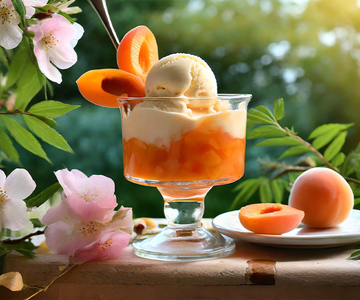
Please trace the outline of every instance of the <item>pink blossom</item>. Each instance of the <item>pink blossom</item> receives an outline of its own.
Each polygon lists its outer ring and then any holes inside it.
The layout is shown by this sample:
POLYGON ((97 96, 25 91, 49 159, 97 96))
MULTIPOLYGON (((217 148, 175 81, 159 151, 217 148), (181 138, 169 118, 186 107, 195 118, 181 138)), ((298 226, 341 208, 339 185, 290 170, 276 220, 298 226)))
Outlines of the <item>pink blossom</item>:
POLYGON ((113 194, 115 188, 112 180, 102 175, 94 175, 88 178, 85 174, 77 170, 68 171, 66 168, 55 173, 63 189, 63 194, 62 201, 59 205, 50 208, 41 220, 42 223, 48 226, 45 231, 46 242, 49 248, 54 252, 58 254, 64 254, 70 257, 76 263, 81 263, 91 259, 99 259, 112 258, 115 254, 120 255, 121 250, 127 245, 132 231, 132 209, 121 207, 118 211, 114 211, 116 204, 116 200, 113 194))
POLYGON ((35 189, 36 185, 30 174, 25 169, 14 169, 7 178, 5 174, 1 169, 0 172, 0 230, 3 228, 7 228, 13 230, 22 230, 29 222, 26 205, 23 199, 27 198, 35 189))
POLYGON ((70 258, 70 263, 75 264, 81 264, 87 261, 94 260, 98 260, 114 258, 118 258, 121 254, 121 250, 125 248, 129 244, 130 234, 122 232, 121 230, 115 230, 115 231, 104 234, 100 240, 88 246, 83 249, 75 251, 75 252, 70 258))
POLYGON ((0 45, 6 49, 12 49, 18 46, 22 39, 22 31, 18 25, 21 20, 20 15, 17 13, 11 0, 2 0, 0 3, 0 45))
POLYGON ((61 83, 62 79, 61 73, 56 68, 66 69, 75 64, 77 60, 77 55, 73 48, 76 44, 78 39, 80 39, 83 33, 83 28, 77 23, 72 24, 64 17, 58 14, 54 14, 52 18, 46 19, 42 22, 36 25, 29 27, 29 30, 35 32, 35 36, 33 40, 34 44, 34 50, 38 63, 41 72, 50 80, 57 83, 61 83))
POLYGON ((24 4, 26 9, 26 13, 25 18, 29 19, 30 18, 34 15, 35 11, 35 8, 33 7, 42 7, 46 5, 47 4, 47 0, 22 0, 23 4, 24 4))

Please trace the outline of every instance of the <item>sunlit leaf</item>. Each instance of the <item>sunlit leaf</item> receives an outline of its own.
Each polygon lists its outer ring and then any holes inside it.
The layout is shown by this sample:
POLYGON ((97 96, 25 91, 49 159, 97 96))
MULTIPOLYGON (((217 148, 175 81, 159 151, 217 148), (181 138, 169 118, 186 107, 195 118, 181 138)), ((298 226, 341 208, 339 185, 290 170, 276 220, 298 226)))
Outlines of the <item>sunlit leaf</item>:
POLYGON ((289 180, 292 184, 297 178, 299 176, 303 173, 301 172, 290 172, 289 174, 288 172, 289 180))
POLYGON ((281 137, 279 138, 270 138, 262 141, 254 146, 254 147, 265 146, 289 146, 302 145, 301 141, 298 140, 291 137, 281 137))
POLYGON ((12 0, 15 10, 17 11, 22 19, 24 19, 26 14, 26 9, 24 3, 20 0, 12 0))
POLYGON ((339 153, 345 142, 346 137, 347 135, 347 131, 343 131, 345 132, 341 132, 331 143, 326 149, 324 152, 324 158, 328 161, 332 160, 335 156, 335 155, 339 153))
POLYGON ((274 122, 275 118, 271 111, 265 106, 259 106, 255 109, 263 113, 271 118, 271 120, 273 120, 274 122))
POLYGON ((29 60, 29 56, 28 49, 23 45, 23 41, 18 47, 18 49, 15 54, 11 61, 8 73, 7 72, 7 77, 5 89, 7 89, 11 87, 15 84, 22 74, 25 68, 28 58, 29 60))
POLYGON ((280 129, 276 126, 270 125, 263 125, 265 126, 260 126, 253 129, 248 132, 247 133, 247 139, 265 138, 278 137, 286 136, 286 134, 280 129))
POLYGON ((307 152, 311 152, 311 151, 307 146, 303 145, 297 145, 299 146, 294 146, 289 148, 285 150, 279 158, 280 159, 282 159, 286 157, 295 156, 303 154, 307 152))
POLYGON ((359 260, 360 258, 360 250, 358 250, 354 252, 348 257, 348 259, 353 260, 359 260))
POLYGON ((24 148, 30 152, 40 157, 45 159, 46 161, 50 162, 46 154, 42 148, 38 140, 28 131, 14 120, 8 117, 2 116, 2 118, 7 128, 14 139, 24 148))
POLYGON ((274 102, 273 110, 274 112, 274 116, 277 121, 281 120, 285 115, 285 113, 284 102, 282 98, 278 99, 274 102))
POLYGON ((30 107, 29 112, 35 115, 37 115, 49 118, 56 118, 66 114, 67 113, 75 109, 80 107, 80 105, 74 105, 66 104, 58 101, 50 100, 46 100, 48 101, 44 101, 37 103, 30 107))
POLYGON ((323 134, 315 138, 313 142, 312 143, 313 147, 318 150, 319 149, 331 142, 340 132, 341 131, 337 128, 334 128, 327 131, 323 134))
POLYGON ((27 115, 23 115, 25 121, 31 131, 40 138, 44 141, 55 147, 68 152, 73 152, 71 148, 68 144, 66 140, 54 129, 42 121, 35 117, 27 115))
POLYGON ((12 141, 8 135, 3 131, 0 128, 0 147, 3 152, 10 158, 14 161, 17 162, 19 162, 19 155, 17 151, 13 145, 12 141))
POLYGON ((354 125, 354 123, 348 124, 343 124, 331 123, 329 124, 325 124, 318 127, 312 131, 308 139, 313 139, 331 130, 336 129, 339 131, 345 130, 349 128, 354 125))
POLYGON ((344 153, 341 152, 339 153, 331 160, 331 164, 336 167, 340 166, 344 162, 346 157, 344 153))
POLYGON ((264 180, 261 184, 259 188, 260 197, 260 201, 263 203, 271 203, 273 198, 273 197, 269 181, 268 180, 264 180))
POLYGON ((28 199, 25 200, 26 205, 29 207, 35 206, 38 207, 45 202, 57 192, 61 187, 61 185, 57 182, 47 188, 37 195, 28 199))

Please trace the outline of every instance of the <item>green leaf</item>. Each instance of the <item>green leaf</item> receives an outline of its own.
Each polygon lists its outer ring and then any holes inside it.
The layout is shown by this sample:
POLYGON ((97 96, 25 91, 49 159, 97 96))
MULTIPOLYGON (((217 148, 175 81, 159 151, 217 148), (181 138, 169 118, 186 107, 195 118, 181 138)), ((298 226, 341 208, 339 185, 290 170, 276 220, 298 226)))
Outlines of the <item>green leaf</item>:
POLYGON ((331 123, 329 124, 325 124, 320 126, 313 130, 308 139, 313 139, 331 130, 336 129, 340 132, 340 131, 345 130, 354 125, 354 123, 347 124, 343 124, 331 123))
POLYGON ((281 203, 282 201, 283 194, 284 188, 284 186, 281 179, 274 179, 276 180, 272 180, 270 183, 271 188, 275 203, 281 203))
POLYGON ((271 124, 275 124, 273 119, 269 116, 262 112, 257 109, 250 109, 247 115, 247 121, 252 124, 255 125, 271 124))
POLYGON ((341 132, 332 142, 327 148, 324 153, 324 158, 328 161, 332 160, 340 151, 345 142, 346 137, 347 135, 347 131, 343 131, 345 132, 341 132))
POLYGON ((24 19, 26 14, 26 10, 25 6, 21 0, 12 0, 15 10, 17 11, 22 19, 24 19))
POLYGON ((42 158, 43 158, 50 163, 51 163, 46 154, 42 148, 38 140, 28 131, 14 120, 8 117, 2 116, 2 118, 7 128, 14 139, 24 148, 30 152, 42 158))
POLYGON ((275 118, 271 111, 265 106, 258 106, 256 109, 261 112, 268 116, 273 122, 275 119, 275 118))
POLYGON ((31 241, 23 241, 22 242, 11 244, 11 249, 16 251, 28 258, 35 258, 36 256, 34 251, 36 248, 31 241))
POLYGON ((246 203, 251 197, 258 189, 261 183, 264 179, 263 177, 259 177, 261 178, 249 179, 248 179, 244 181, 239 185, 241 185, 241 189, 237 196, 234 200, 232 204, 230 209, 234 209, 246 203))
POLYGON ((264 180, 261 184, 259 190, 260 195, 260 199, 262 203, 271 203, 273 199, 273 197, 269 181, 268 180, 264 180))
POLYGON ((19 155, 12 142, 10 138, 5 132, 0 129, 0 147, 3 152, 10 158, 17 163, 19 162, 19 155))
POLYGON ((41 120, 33 116, 25 115, 23 115, 23 117, 30 130, 36 135, 44 141, 55 147, 64 151, 70 152, 73 153, 73 151, 66 141, 56 130, 52 128, 41 120))
POLYGON ((340 166, 344 162, 346 157, 344 153, 341 152, 339 153, 331 160, 331 164, 336 167, 340 166))
POLYGON ((61 187, 61 185, 57 182, 47 188, 37 195, 28 199, 25 200, 27 207, 31 207, 35 206, 38 207, 45 202, 58 191, 61 187))
POLYGON ((294 146, 289 148, 282 153, 282 155, 278 158, 279 160, 282 159, 286 157, 295 156, 303 154, 307 152, 311 152, 311 151, 307 146, 303 145, 297 145, 299 146, 294 146))
POLYGON ((24 111, 29 103, 37 93, 41 90, 45 83, 45 76, 41 73, 39 71, 36 65, 29 59, 27 63, 23 74, 18 82, 17 86, 16 95, 15 109, 20 109, 18 110, 24 111))
POLYGON ((272 138, 264 140, 254 146, 254 147, 265 146, 288 146, 303 145, 300 141, 291 137, 282 137, 278 138, 272 138))
POLYGON ((270 125, 263 125, 265 126, 260 126, 248 131, 246 137, 248 139, 264 138, 277 137, 281 137, 286 135, 283 131, 276 126, 270 125))
POLYGON ((1 62, 7 67, 5 68, 9 68, 9 64, 6 56, 5 49, 4 50, 1 46, 0 49, 0 62, 1 62))
POLYGON ((15 54, 11 61, 9 69, 7 75, 7 77, 5 89, 8 89, 14 85, 20 77, 22 73, 25 68, 27 60, 29 59, 29 55, 28 50, 24 45, 23 41, 18 47, 18 49, 15 54))
POLYGON ((282 98, 278 99, 274 102, 273 110, 274 112, 274 116, 277 121, 281 120, 285 115, 285 113, 284 102, 282 98))
POLYGON ((354 252, 348 257, 348 259, 353 260, 359 260, 360 258, 360 250, 358 250, 354 252))
POLYGON ((329 143, 339 134, 340 130, 337 129, 339 128, 334 128, 330 130, 329 130, 323 134, 314 139, 314 140, 312 143, 313 147, 318 150, 324 146, 329 143))
POLYGON ((29 112, 35 115, 41 116, 49 118, 56 118, 65 114, 75 109, 80 107, 80 105, 72 105, 63 103, 58 101, 48 100, 47 101, 43 101, 33 105, 28 111, 29 112))

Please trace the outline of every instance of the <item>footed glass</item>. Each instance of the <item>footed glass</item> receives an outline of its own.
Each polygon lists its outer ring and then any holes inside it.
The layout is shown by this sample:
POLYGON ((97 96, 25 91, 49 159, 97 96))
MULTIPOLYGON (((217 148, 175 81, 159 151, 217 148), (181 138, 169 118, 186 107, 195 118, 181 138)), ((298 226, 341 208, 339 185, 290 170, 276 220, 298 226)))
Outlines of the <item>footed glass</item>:
POLYGON ((171 261, 184 261, 217 258, 231 254, 235 248, 235 241, 215 231, 207 231, 200 225, 204 212, 204 199, 209 190, 214 186, 233 182, 241 178, 244 172, 246 121, 247 105, 251 98, 250 94, 223 94, 215 98, 185 98, 119 98, 119 104, 122 120, 124 175, 128 180, 137 184, 156 187, 164 198, 164 213, 169 225, 158 235, 133 243, 134 253, 138 256, 151 259, 171 261))

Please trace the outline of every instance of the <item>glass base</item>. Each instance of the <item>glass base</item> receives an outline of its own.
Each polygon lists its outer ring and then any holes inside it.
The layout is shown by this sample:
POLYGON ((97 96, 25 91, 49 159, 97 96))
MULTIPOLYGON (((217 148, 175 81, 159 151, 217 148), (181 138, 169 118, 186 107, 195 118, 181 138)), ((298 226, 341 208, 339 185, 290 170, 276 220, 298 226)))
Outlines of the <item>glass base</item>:
POLYGON ((157 235, 153 237, 133 243, 134 252, 137 256, 149 259, 169 261, 189 261, 211 259, 227 256, 233 253, 235 249, 235 242, 230 238, 222 235, 216 231, 210 232, 201 227, 196 228, 194 229, 173 227, 169 226, 157 235))

